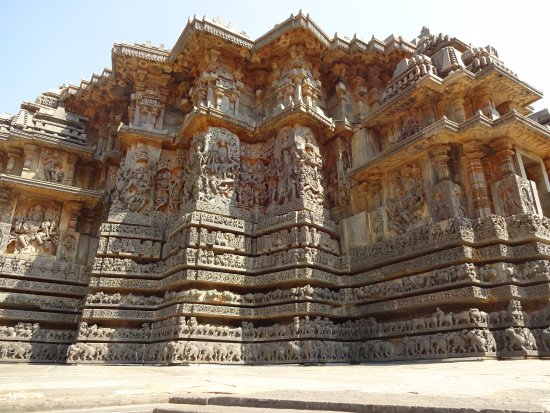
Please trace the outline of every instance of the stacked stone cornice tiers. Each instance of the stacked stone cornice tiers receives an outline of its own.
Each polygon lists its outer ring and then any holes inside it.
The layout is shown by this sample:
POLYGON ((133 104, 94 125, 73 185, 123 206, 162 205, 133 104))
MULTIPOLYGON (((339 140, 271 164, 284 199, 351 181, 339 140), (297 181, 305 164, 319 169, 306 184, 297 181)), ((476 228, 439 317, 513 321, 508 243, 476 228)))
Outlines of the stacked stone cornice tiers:
POLYGON ((550 353, 550 134, 544 113, 530 115, 530 105, 542 96, 507 67, 493 47, 477 47, 445 34, 432 34, 425 28, 411 42, 392 35, 384 40, 328 37, 309 16, 300 11, 255 40, 219 20, 191 18, 174 47, 116 43, 112 50, 112 67, 80 83, 44 92, 33 102, 24 102, 16 116, 0 116, 0 361, 84 363, 283 363, 348 362, 475 357, 547 357, 550 353))

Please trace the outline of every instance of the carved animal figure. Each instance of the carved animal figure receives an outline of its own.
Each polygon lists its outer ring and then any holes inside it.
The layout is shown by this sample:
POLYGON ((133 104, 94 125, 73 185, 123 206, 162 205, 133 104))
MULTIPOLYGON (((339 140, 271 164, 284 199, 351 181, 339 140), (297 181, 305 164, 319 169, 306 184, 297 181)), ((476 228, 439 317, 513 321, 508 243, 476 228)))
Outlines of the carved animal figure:
POLYGON ((466 353, 468 346, 468 344, 465 338, 458 332, 453 332, 448 335, 447 340, 449 353, 466 353))
POLYGON ((439 333, 438 334, 431 336, 431 352, 434 354, 445 354, 447 351, 447 342, 446 335, 439 333))

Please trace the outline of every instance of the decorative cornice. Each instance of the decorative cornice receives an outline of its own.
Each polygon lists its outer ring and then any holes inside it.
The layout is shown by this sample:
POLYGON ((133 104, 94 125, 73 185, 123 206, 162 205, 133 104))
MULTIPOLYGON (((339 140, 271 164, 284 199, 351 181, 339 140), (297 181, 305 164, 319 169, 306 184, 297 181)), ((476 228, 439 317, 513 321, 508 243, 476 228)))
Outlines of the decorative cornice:
POLYGON ((95 205, 100 202, 103 196, 103 191, 90 190, 42 180, 31 179, 18 176, 0 173, 0 184, 33 193, 46 193, 59 200, 83 201, 95 205))

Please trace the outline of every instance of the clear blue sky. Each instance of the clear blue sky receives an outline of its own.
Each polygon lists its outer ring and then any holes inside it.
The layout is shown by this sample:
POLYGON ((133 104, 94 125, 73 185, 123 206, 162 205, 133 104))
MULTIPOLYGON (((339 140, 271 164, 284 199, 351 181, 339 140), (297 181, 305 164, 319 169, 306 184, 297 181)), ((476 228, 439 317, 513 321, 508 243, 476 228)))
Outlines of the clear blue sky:
MULTIPOLYGON (((268 0, 245 1, 93 0, 78 1, 62 0, 3 0, 0 5, 0 113, 16 113, 22 100, 33 101, 41 91, 69 83, 78 84, 82 78, 89 79, 94 71, 99 74, 104 67, 111 67, 111 46, 116 41, 143 43, 150 39, 155 46, 163 43, 168 49, 173 46, 190 16, 222 17, 226 23, 233 22, 239 31, 243 31, 255 39, 300 9, 309 14, 331 38, 336 31, 342 36, 352 37, 354 33, 367 40, 373 35, 382 40, 392 33, 409 40, 415 37, 424 25, 429 27, 433 33, 447 33, 475 46, 493 45, 498 50, 501 59, 525 81, 540 91, 550 94, 550 2, 525 0, 520 2, 504 0, 497 1, 471 0, 452 1, 412 0, 399 1, 319 0, 312 1, 268 0)), ((535 104, 537 109, 550 105, 547 98, 535 104)))

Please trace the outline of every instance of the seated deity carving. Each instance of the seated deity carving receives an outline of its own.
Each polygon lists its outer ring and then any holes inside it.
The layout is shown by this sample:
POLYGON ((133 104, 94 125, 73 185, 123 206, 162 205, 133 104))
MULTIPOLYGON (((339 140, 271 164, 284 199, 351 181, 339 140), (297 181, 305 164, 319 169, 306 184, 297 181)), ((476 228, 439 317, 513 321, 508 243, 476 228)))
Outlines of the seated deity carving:
POLYGON ((13 242, 15 252, 24 253, 38 253, 53 254, 58 244, 58 230, 57 225, 58 217, 58 213, 50 208, 46 208, 38 204, 28 210, 26 215, 17 217, 12 227, 10 238, 10 242, 13 242))

